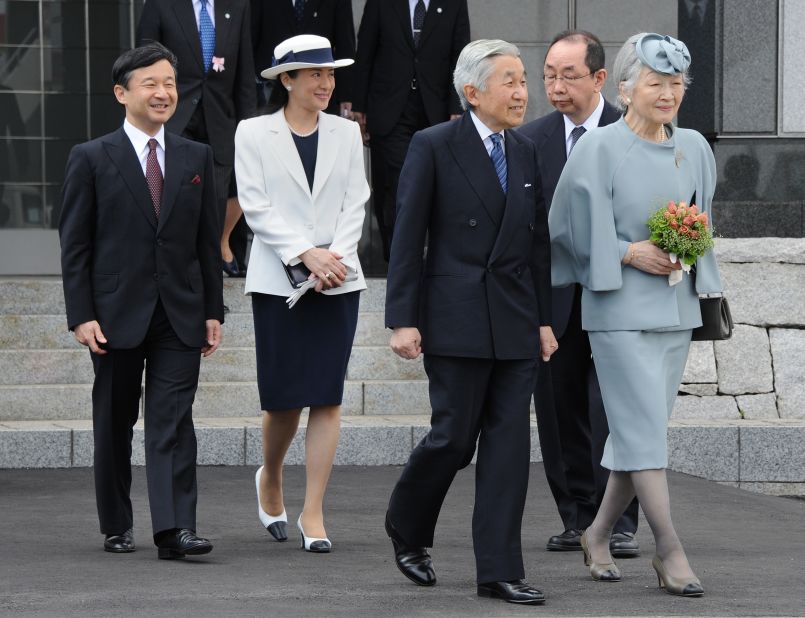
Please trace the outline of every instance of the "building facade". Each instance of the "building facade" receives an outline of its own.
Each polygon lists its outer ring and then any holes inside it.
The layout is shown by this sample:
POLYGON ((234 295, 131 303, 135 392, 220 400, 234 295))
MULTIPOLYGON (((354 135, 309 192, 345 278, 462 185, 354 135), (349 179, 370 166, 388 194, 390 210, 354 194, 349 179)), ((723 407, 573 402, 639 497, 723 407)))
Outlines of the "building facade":
MULTIPOLYGON (((724 203, 721 222, 716 209, 716 230, 731 236, 805 236, 805 108, 799 101, 805 89, 805 75, 798 64, 805 55, 805 0, 469 0, 472 38, 504 38, 519 45, 530 77, 529 119, 550 112, 541 84, 542 64, 549 40, 559 31, 573 27, 591 30, 604 41, 609 68, 621 44, 629 35, 646 30, 674 34, 689 44, 693 57, 693 83, 679 116, 679 125, 699 129, 712 143, 720 171, 716 198, 724 203), (768 215, 761 221, 744 221, 740 203, 764 203, 768 215)), ((143 0, 0 0, 0 275, 43 275, 59 273, 58 225, 60 188, 70 147, 115 129, 122 121, 123 113, 113 96, 110 76, 113 59, 131 45, 143 0)), ((369 273, 383 274, 369 215, 361 250, 369 273)), ((365 0, 353 0, 355 23, 359 23, 365 0)), ((610 80, 604 94, 612 99, 616 88, 610 80)))

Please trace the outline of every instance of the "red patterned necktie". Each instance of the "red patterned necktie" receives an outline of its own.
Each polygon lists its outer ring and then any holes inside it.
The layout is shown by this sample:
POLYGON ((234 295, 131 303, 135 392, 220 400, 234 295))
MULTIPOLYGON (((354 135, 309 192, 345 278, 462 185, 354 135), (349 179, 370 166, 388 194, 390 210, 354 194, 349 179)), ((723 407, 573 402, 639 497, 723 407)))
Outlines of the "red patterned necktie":
POLYGON ((146 180, 151 195, 154 208, 157 219, 159 219, 161 206, 161 201, 163 185, 163 176, 157 158, 156 149, 158 143, 156 139, 152 138, 148 140, 149 151, 146 163, 146 180))

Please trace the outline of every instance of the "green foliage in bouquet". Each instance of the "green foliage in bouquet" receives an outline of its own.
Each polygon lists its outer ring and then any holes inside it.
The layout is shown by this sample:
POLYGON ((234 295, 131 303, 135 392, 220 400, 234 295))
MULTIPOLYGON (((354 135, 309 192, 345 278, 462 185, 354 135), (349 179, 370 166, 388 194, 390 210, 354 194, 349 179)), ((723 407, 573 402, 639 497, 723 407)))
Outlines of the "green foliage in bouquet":
POLYGON ((667 206, 656 211, 649 219, 647 223, 650 231, 650 240, 666 252, 676 254, 683 264, 693 265, 698 258, 714 247, 714 243, 707 213, 701 213, 696 205, 687 205, 684 201, 677 204, 670 200, 667 206))

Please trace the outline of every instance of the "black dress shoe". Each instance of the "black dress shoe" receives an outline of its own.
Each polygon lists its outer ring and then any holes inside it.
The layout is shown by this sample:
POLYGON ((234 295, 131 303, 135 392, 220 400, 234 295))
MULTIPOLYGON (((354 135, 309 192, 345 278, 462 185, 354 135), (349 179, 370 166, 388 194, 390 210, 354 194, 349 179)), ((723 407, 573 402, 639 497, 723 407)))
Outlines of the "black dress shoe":
POLYGON ((178 529, 169 533, 162 535, 156 543, 158 550, 158 559, 178 559, 183 558, 187 555, 196 555, 207 554, 213 549, 213 545, 206 539, 197 536, 193 530, 187 529, 178 529))
POLYGON ((623 532, 616 532, 612 534, 610 541, 610 552, 613 557, 622 558, 631 558, 640 556, 640 550, 639 545, 633 533, 623 532))
POLYGON ((582 533, 580 530, 574 529, 568 529, 559 535, 551 536, 545 548, 550 551, 581 551, 582 549, 580 540, 582 533))
POLYGON ((536 605, 545 603, 545 596, 541 591, 531 586, 523 580, 514 580, 512 581, 494 582, 478 584, 477 589, 478 596, 484 597, 501 599, 511 603, 529 605, 536 605))
POLYGON ((129 553, 135 551, 135 544, 133 538, 133 533, 132 528, 120 534, 106 535, 104 542, 104 551, 114 553, 129 553))
POLYGON ((408 579, 420 586, 433 586, 436 582, 435 572, 432 565, 432 560, 425 547, 417 547, 406 545, 390 521, 388 513, 386 513, 385 524, 385 529, 392 542, 395 554, 395 561, 398 568, 408 579))
POLYGON ((225 273, 230 277, 239 277, 240 275, 237 259, 233 258, 232 261, 228 262, 222 259, 222 265, 224 274, 225 273))

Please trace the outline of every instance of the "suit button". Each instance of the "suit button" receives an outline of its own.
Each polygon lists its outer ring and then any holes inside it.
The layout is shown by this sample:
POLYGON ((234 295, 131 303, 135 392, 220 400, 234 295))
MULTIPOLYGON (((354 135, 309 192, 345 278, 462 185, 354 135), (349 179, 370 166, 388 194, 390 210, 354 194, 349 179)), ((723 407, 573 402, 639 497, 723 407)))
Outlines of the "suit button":
POLYGON ((191 103, 195 105, 198 104, 199 100, 198 98, 193 98, 191 103))
POLYGON ((157 239, 157 245, 160 246, 160 247, 164 245, 164 241, 160 238, 161 239, 157 239))
POLYGON ((486 271, 489 273, 493 272, 492 271, 492 267, 490 266, 486 268, 486 271))
POLYGON ((468 221, 470 227, 476 227, 477 223, 476 219, 470 219, 469 222, 468 221))
POLYGON ((522 272, 522 267, 517 267, 515 273, 519 276, 522 272))
POLYGON ((159 279, 159 275, 158 273, 154 273, 153 275, 153 279, 158 281, 159 279))
POLYGON ((529 223, 528 227, 529 231, 533 232, 535 228, 534 223, 529 223))

